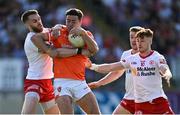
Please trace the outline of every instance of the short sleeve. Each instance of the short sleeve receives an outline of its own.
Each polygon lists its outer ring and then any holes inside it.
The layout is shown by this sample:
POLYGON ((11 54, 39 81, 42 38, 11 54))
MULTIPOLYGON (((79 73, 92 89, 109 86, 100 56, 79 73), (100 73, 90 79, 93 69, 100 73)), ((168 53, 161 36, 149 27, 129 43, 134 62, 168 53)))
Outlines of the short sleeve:
POLYGON ((127 69, 131 68, 130 67, 130 60, 131 56, 129 57, 128 57, 125 59, 126 58, 122 59, 121 57, 121 61, 120 61, 123 66, 127 69))
POLYGON ((157 59, 156 57, 158 66, 159 67, 162 65, 167 65, 166 59, 163 57, 165 56, 159 55, 157 59))
POLYGON ((122 56, 121 54, 121 59, 119 60, 124 60, 125 58, 125 53, 123 52, 122 56))
POLYGON ((94 39, 94 37, 92 33, 90 31, 86 31, 86 32, 90 38, 94 39))

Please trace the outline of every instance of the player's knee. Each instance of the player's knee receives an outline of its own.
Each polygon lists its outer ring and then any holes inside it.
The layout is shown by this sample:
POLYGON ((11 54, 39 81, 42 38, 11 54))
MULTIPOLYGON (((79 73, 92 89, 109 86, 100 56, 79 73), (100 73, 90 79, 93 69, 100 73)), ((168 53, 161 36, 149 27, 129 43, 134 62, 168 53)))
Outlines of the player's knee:
POLYGON ((54 106, 47 108, 44 110, 45 114, 60 114, 60 111, 57 105, 54 105, 54 106))
POLYGON ((71 97, 66 95, 65 96, 61 96, 56 99, 56 103, 59 104, 63 104, 64 106, 68 105, 72 105, 73 102, 71 97))
POLYGON ((59 114, 60 113, 57 105, 54 99, 47 102, 43 103, 41 103, 41 105, 43 108, 45 113, 48 114, 59 114))
POLYGON ((40 98, 39 97, 38 93, 34 92, 27 92, 25 95, 25 100, 23 105, 22 112, 20 113, 25 114, 33 114, 35 110, 36 105, 38 102, 40 98))
POLYGON ((27 100, 32 101, 34 100, 39 101, 40 99, 40 97, 38 93, 34 92, 27 92, 25 95, 25 99, 29 99, 27 100))

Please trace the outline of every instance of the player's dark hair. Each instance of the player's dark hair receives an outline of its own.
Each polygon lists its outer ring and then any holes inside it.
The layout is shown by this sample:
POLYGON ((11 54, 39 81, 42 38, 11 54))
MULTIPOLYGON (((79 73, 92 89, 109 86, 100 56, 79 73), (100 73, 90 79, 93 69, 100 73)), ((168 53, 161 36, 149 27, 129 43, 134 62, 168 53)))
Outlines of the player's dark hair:
POLYGON ((145 28, 138 26, 132 26, 129 30, 129 32, 137 32, 145 28))
POLYGON ((21 16, 21 21, 24 23, 27 21, 29 16, 34 14, 38 14, 38 11, 33 9, 34 10, 28 10, 24 12, 21 16))
POLYGON ((137 31, 136 37, 138 37, 142 38, 146 36, 147 37, 153 37, 153 31, 149 29, 144 29, 140 30, 138 33, 137 31))
POLYGON ((81 20, 83 16, 83 12, 80 10, 76 8, 70 8, 70 9, 66 11, 66 16, 69 15, 79 16, 78 17, 78 19, 81 20))

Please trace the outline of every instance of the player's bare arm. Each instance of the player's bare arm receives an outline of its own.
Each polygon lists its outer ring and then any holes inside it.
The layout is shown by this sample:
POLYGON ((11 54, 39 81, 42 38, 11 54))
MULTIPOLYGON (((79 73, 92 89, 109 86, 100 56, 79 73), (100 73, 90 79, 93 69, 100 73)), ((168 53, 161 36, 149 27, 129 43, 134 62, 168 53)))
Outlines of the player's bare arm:
POLYGON ((122 61, 108 64, 99 64, 101 65, 96 64, 92 64, 90 68, 90 69, 100 73, 106 73, 114 71, 124 70, 125 68, 121 62, 122 61))
POLYGON ((54 48, 47 46, 49 45, 46 45, 44 41, 47 41, 48 39, 48 34, 46 33, 37 33, 39 34, 35 34, 31 39, 32 41, 36 46, 37 47, 40 49, 44 52, 48 54, 52 57, 57 57, 55 56, 60 57, 67 57, 72 56, 77 54, 77 49, 75 49, 62 48, 54 49, 54 48))
POLYGON ((124 72, 124 70, 120 70, 118 71, 114 71, 107 74, 106 76, 99 80, 94 82, 89 83, 88 85, 91 89, 100 87, 101 86, 107 85, 108 84, 116 80, 122 76, 124 72))
MULTIPOLYGON (((72 56, 77 55, 78 49, 79 48, 71 48, 73 49, 67 48, 56 48, 58 49, 53 49, 57 51, 57 57, 61 58, 62 57, 68 57, 72 56)), ((84 49, 83 49, 81 53, 81 54, 86 56, 89 57, 91 56, 91 54, 88 50, 84 49)))
POLYGON ((99 49, 97 44, 94 39, 93 36, 89 36, 88 34, 83 28, 79 27, 74 27, 70 32, 70 34, 74 34, 81 35, 83 39, 87 45, 88 49, 92 54, 92 55, 96 53, 99 49))
MULTIPOLYGON (((78 49, 76 48, 71 48, 73 49, 69 48, 60 48, 54 49, 56 48, 51 47, 44 43, 46 42, 43 42, 48 40, 48 34, 46 33, 37 33, 39 34, 35 34, 31 39, 32 41, 36 46, 37 47, 43 51, 44 52, 48 54, 52 57, 60 57, 60 58, 64 57, 68 57, 72 56, 77 55, 77 53, 78 49)), ((83 49, 82 51, 82 55, 84 55, 88 57, 92 55, 91 54, 88 50, 83 49)))
POLYGON ((161 74, 162 74, 162 76, 166 77, 164 78, 168 77, 172 77, 172 75, 168 66, 169 65, 160 65, 159 69, 161 74))
POLYGON ((170 70, 168 65, 166 64, 162 64, 164 65, 160 65, 159 70, 160 73, 162 77, 166 79, 167 82, 169 87, 170 87, 170 79, 172 78, 172 74, 170 70))
POLYGON ((49 47, 45 44, 45 41, 48 41, 48 35, 44 33, 39 33, 35 34, 35 35, 31 37, 31 41, 33 42, 35 46, 42 50, 42 52, 46 52, 47 54, 47 51, 51 48, 49 47))

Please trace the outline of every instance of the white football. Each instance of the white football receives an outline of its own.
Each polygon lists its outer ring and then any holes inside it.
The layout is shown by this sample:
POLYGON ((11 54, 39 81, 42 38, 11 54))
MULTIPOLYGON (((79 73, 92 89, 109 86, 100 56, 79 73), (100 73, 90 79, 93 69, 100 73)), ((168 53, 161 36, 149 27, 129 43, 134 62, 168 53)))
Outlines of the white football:
POLYGON ((82 37, 79 35, 70 34, 69 36, 68 34, 68 39, 70 42, 74 47, 78 47, 79 49, 79 47, 83 47, 85 43, 82 37))

